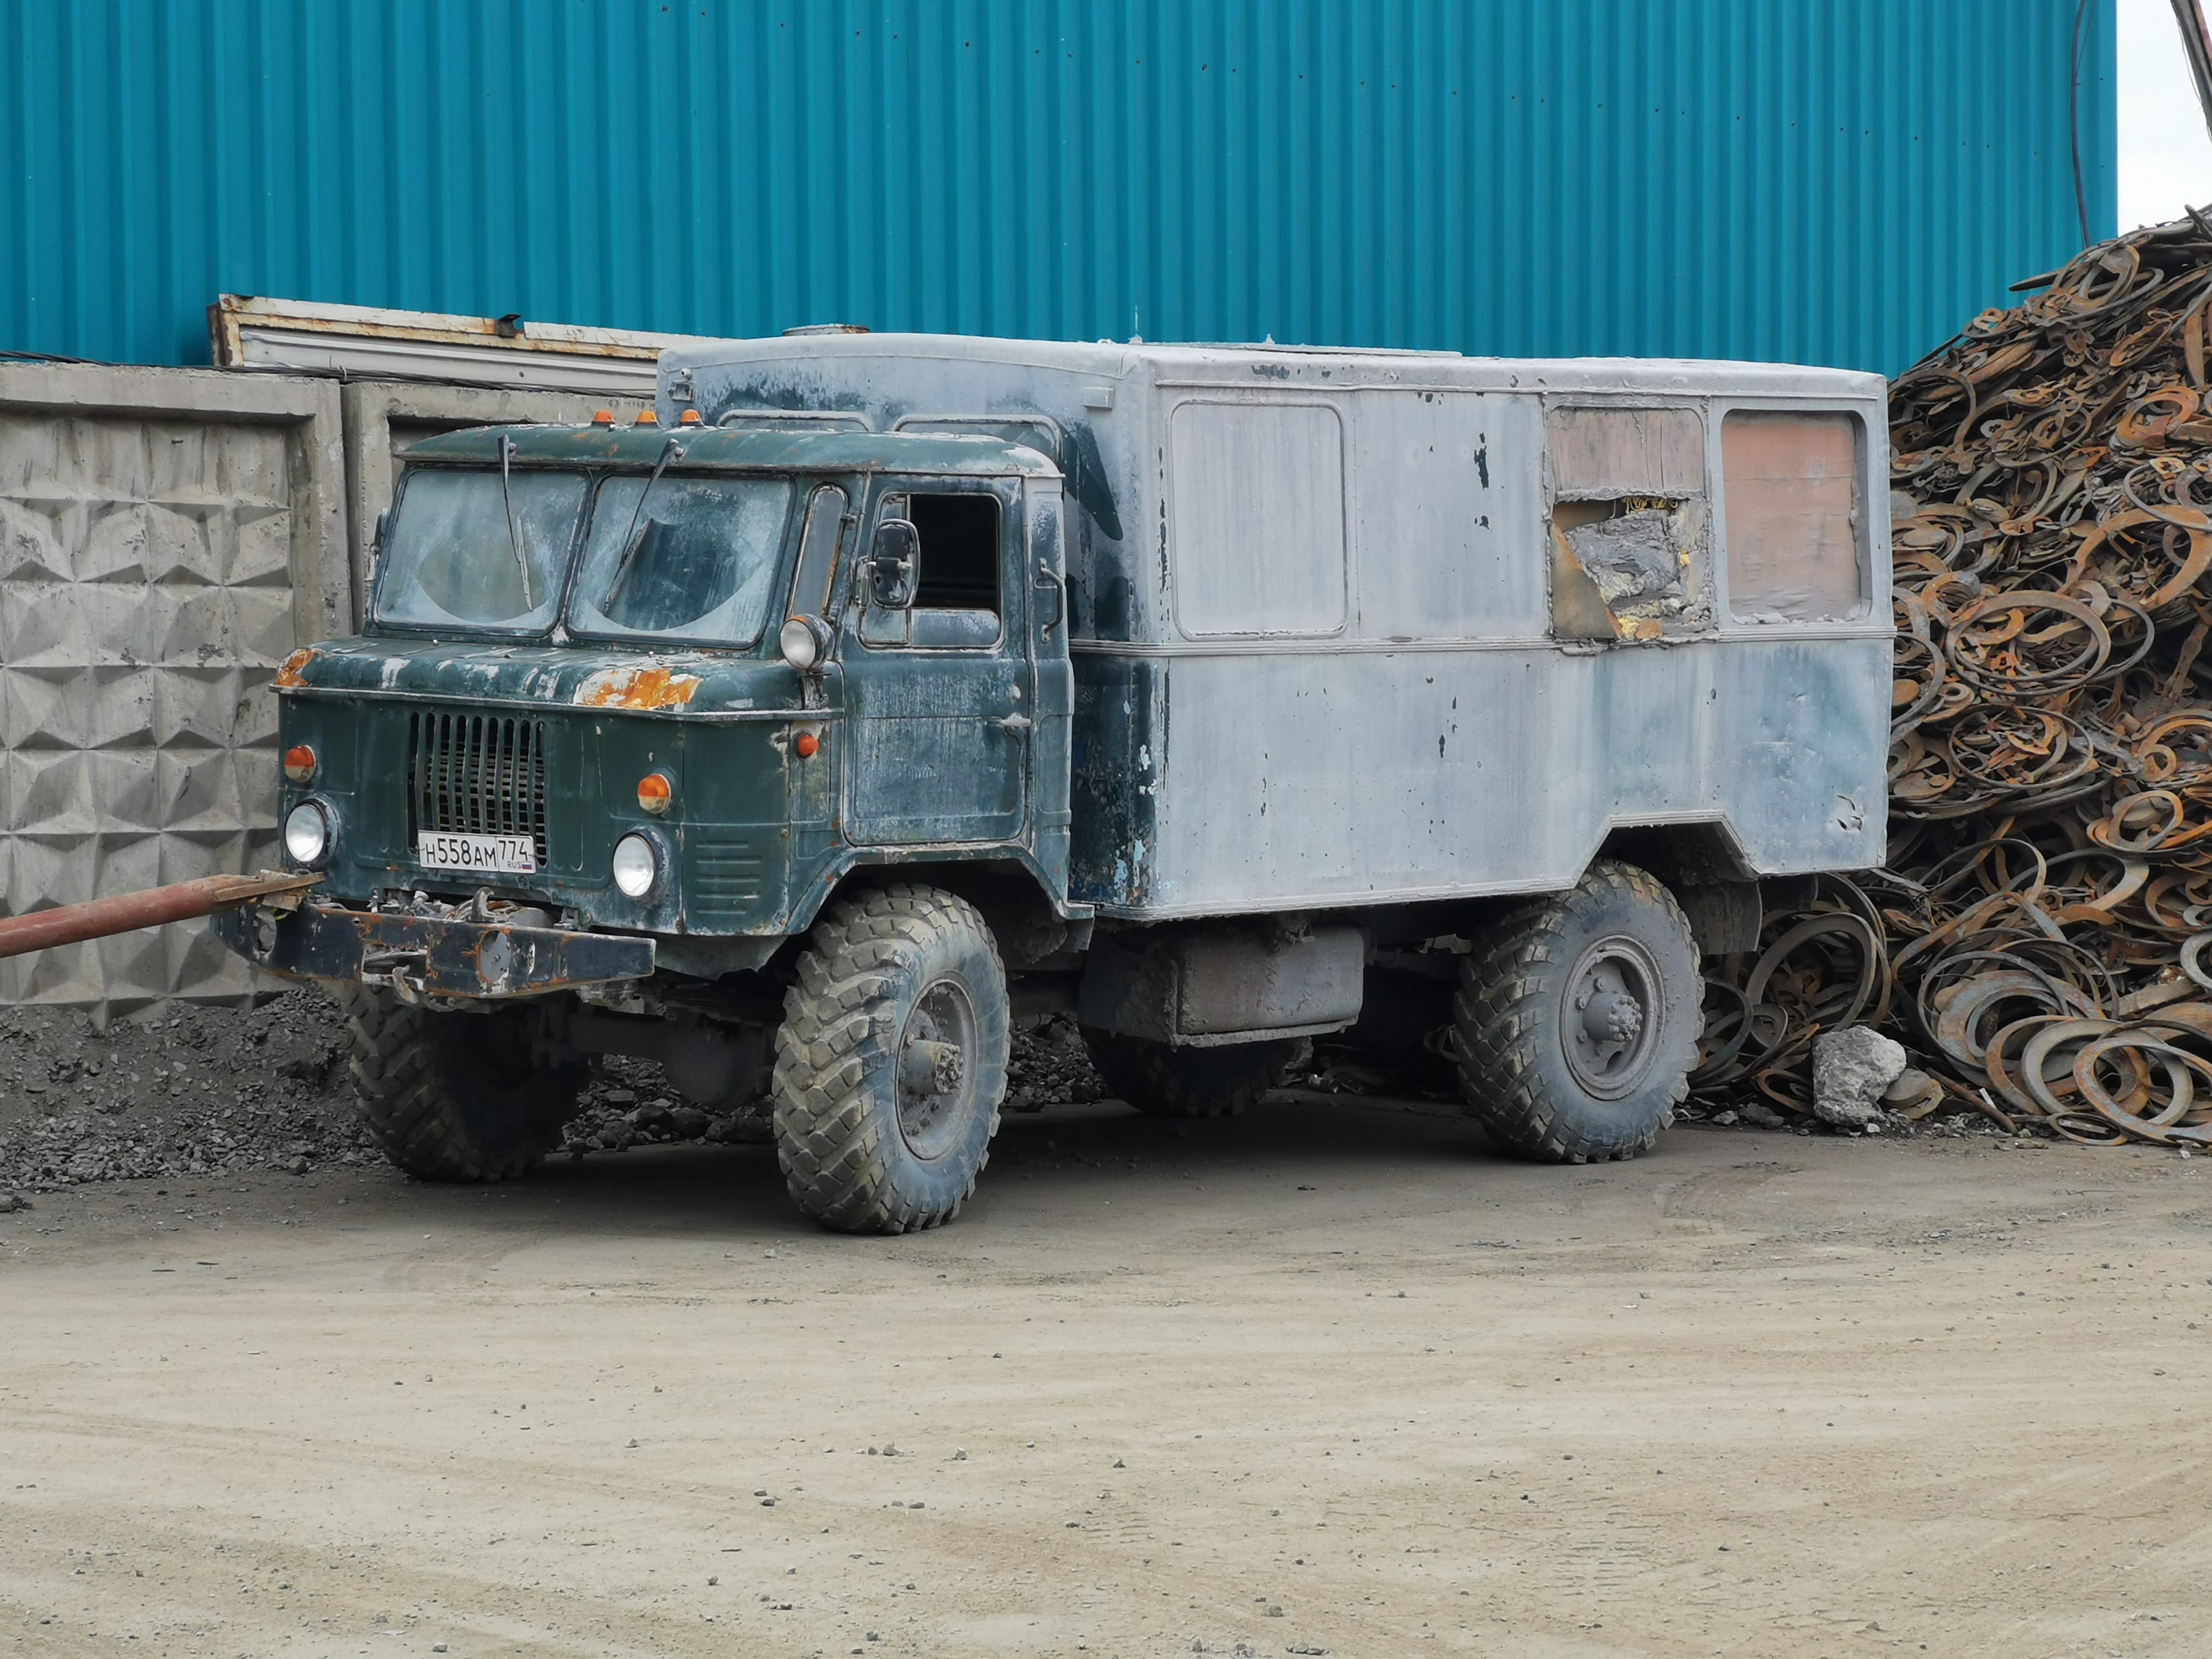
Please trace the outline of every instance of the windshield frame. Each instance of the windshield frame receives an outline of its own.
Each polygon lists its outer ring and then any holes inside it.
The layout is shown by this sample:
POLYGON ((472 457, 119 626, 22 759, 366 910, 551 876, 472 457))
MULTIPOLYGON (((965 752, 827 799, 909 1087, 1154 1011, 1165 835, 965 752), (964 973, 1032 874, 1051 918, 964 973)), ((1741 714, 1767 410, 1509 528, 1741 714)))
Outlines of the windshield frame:
MULTIPOLYGON (((567 545, 549 560, 556 585, 549 621, 539 626, 514 626, 497 623, 468 622, 459 624, 389 617, 381 614, 385 592, 392 566, 388 550, 380 542, 374 579, 365 597, 363 635, 388 633, 422 637, 472 637, 479 635, 508 641, 549 638, 562 623, 580 541, 596 492, 598 469, 567 464, 511 465, 510 477, 525 473, 576 476, 583 480, 584 492, 567 545)), ((405 464, 395 491, 386 525, 397 523, 409 489, 418 475, 461 473, 485 477, 496 488, 500 476, 496 464, 438 461, 405 464)))
MULTIPOLYGON (((757 635, 748 642, 708 641, 631 631, 606 631, 576 628, 568 618, 584 562, 582 556, 605 484, 612 480, 650 477, 650 467, 581 465, 565 460, 556 464, 514 462, 512 472, 576 474, 584 478, 585 492, 568 544, 554 561, 558 593, 548 623, 533 628, 472 623, 462 626, 386 617, 380 613, 392 561, 380 545, 364 604, 361 628, 365 637, 388 635, 422 638, 494 638, 505 642, 574 638, 647 650, 702 651, 757 655, 771 647, 789 600, 805 504, 822 483, 838 483, 854 494, 854 480, 848 476, 777 466, 691 467, 675 462, 662 474, 662 485, 674 479, 782 479, 793 490, 777 550, 767 616, 757 635)), ((498 481, 495 462, 441 459, 404 462, 389 511, 395 523, 413 480, 421 473, 464 472, 498 481)))
POLYGON ((598 470, 591 477, 562 586, 556 618, 573 638, 661 650, 705 650, 758 654, 787 612, 804 505, 823 479, 811 473, 781 468, 685 467, 680 459, 668 466, 653 483, 651 471, 628 467, 598 470), (768 585, 769 598, 759 629, 749 640, 704 640, 630 629, 606 629, 585 625, 575 619, 588 544, 603 495, 610 483, 635 478, 644 486, 636 506, 642 509, 651 494, 684 482, 781 482, 789 490, 775 553, 775 567, 768 585))

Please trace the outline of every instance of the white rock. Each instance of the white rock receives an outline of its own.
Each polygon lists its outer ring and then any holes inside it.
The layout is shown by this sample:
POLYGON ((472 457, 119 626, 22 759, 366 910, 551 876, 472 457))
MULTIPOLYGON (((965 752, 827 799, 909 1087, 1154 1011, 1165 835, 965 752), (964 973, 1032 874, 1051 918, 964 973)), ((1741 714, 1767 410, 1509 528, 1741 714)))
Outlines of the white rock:
POLYGON ((1907 1054, 1901 1044, 1866 1026, 1820 1033, 1814 1039, 1814 1110, 1826 1122, 1849 1128, 1861 1128, 1879 1119, 1882 1095, 1905 1069, 1907 1054))

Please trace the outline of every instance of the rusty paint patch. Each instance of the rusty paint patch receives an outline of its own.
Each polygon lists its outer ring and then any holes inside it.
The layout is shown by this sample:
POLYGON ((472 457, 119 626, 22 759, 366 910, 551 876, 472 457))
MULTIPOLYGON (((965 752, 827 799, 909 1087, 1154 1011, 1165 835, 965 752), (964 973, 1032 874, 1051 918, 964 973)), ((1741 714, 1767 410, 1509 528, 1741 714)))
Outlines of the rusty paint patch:
POLYGON ((580 685, 572 701, 578 706, 644 710, 659 710, 687 706, 702 682, 699 677, 658 666, 602 670, 590 675, 580 685))
POLYGON ((304 671, 317 657, 313 650, 303 647, 290 653, 280 666, 275 677, 274 684, 280 689, 292 689, 305 685, 304 671))

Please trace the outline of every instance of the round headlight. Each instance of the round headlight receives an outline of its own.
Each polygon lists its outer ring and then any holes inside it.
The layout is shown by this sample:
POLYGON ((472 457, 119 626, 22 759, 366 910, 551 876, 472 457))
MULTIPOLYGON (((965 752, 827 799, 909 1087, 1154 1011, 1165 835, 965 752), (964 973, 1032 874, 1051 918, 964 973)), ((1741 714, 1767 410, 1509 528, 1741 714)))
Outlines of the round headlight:
POLYGON ((285 819, 282 835, 287 854, 296 865, 313 868, 326 858, 331 845, 331 823, 327 811, 319 804, 309 800, 295 806, 285 819))
POLYGON ((779 645, 781 655, 790 666, 803 672, 818 666, 827 651, 830 634, 826 625, 812 617, 794 616, 788 618, 779 631, 779 645))
POLYGON ((652 891, 659 875, 659 857, 653 844, 645 836, 631 833, 620 838, 614 849, 611 865, 613 881, 621 892, 633 899, 641 899, 652 891))

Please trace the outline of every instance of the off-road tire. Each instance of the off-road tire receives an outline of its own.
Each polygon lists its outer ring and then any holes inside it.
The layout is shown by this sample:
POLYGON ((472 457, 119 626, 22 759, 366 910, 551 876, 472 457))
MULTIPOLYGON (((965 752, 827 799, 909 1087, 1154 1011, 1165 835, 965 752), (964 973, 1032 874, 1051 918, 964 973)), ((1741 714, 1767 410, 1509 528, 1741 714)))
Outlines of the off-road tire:
POLYGON ((556 1144, 588 1077, 586 1066, 532 1067, 513 1058, 516 1038, 527 1054, 526 1033, 488 1029, 490 1022, 528 1022, 533 1011, 519 1007, 487 1015, 435 1012, 402 1002, 390 993, 356 985, 340 985, 332 993, 346 1018, 350 1048, 349 1064, 365 1127, 391 1163, 420 1179, 459 1183, 514 1179, 536 1167, 556 1144))
POLYGON ((1503 1150, 1532 1161, 1579 1164, 1631 1158, 1649 1151, 1686 1094, 1703 1020, 1698 956, 1686 919, 1665 886, 1638 866, 1601 859, 1571 890, 1524 905, 1500 920, 1464 961, 1454 1009, 1460 1082, 1467 1109, 1503 1150), (1573 976, 1578 965, 1621 939, 1633 942, 1656 969, 1650 990, 1656 1022, 1643 1067, 1622 1079, 1626 1092, 1607 1099, 1585 1085, 1569 1062, 1565 1045, 1574 1040, 1573 976))
POLYGON ((846 1232, 903 1233, 939 1225, 956 1218, 986 1164, 1006 1089, 1010 1037, 1009 1006, 1004 971, 991 931, 974 907, 951 894, 921 884, 899 884, 865 892, 836 905, 815 927, 799 956, 776 1038, 772 1089, 778 1158, 792 1197, 802 1211, 824 1226, 846 1232), (974 1015, 974 1042, 966 1045, 962 1081, 947 1107, 943 1149, 927 1156, 918 1151, 902 1126, 899 1074, 902 1043, 926 996, 948 982, 957 987, 974 1015))
POLYGON ((1086 1028, 1084 1033, 1096 1066, 1115 1095, 1152 1116, 1187 1119, 1234 1115, 1246 1111, 1270 1090, 1280 1085, 1287 1072, 1310 1054, 1311 1043, 1301 1038, 1203 1048, 1179 1047, 1086 1028))

